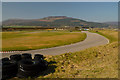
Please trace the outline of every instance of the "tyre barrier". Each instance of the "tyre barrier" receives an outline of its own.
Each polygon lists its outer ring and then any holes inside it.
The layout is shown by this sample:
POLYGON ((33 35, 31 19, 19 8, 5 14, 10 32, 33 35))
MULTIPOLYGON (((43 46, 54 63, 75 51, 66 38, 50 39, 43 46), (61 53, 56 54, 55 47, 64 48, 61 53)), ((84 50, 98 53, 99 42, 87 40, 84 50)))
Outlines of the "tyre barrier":
POLYGON ((44 59, 43 55, 39 54, 35 54, 34 59, 35 60, 43 60, 44 59))
POLYGON ((21 54, 14 54, 16 55, 11 55, 10 58, 11 61, 16 61, 17 62, 21 60, 22 58, 21 59, 21 54))
POLYGON ((30 77, 28 76, 33 77, 39 75, 40 67, 42 66, 39 66, 38 62, 36 62, 32 60, 28 59, 30 60, 23 60, 19 62, 19 69, 18 67, 19 71, 18 69, 18 75, 16 75, 20 78, 21 78, 30 77))
POLYGON ((45 61, 43 55, 39 54, 35 54, 34 59, 32 59, 32 55, 28 53, 24 53, 24 54, 21 55, 21 54, 10 55, 10 60, 8 57, 4 58, 1 59, 2 63, 1 65, 2 67, 2 78, 3 80, 13 78, 13 77, 24 78, 32 77, 33 78, 39 76, 39 75, 42 71, 46 70, 48 65, 47 61, 45 61))
POLYGON ((2 79, 8 79, 16 76, 17 72, 17 68, 18 70, 17 65, 18 64, 8 61, 4 62, 2 64, 2 79))
POLYGON ((4 58, 1 59, 2 62, 9 61, 9 58, 6 57, 4 58))
POLYGON ((28 53, 23 53, 21 57, 23 58, 21 59, 32 59, 32 55, 28 53))

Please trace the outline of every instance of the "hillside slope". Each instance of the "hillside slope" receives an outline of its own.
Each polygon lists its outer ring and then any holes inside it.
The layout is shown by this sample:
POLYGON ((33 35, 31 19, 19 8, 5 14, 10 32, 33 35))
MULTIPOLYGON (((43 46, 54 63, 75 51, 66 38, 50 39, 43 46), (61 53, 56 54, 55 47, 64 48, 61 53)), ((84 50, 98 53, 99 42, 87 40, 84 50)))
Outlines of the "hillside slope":
POLYGON ((95 27, 100 27, 98 28, 104 27, 108 27, 108 25, 106 24, 93 22, 89 22, 79 19, 70 17, 62 16, 48 16, 50 17, 46 17, 41 19, 11 19, 4 21, 3 22, 3 26, 32 26, 47 27, 63 27, 67 26, 72 27, 80 26, 95 27))

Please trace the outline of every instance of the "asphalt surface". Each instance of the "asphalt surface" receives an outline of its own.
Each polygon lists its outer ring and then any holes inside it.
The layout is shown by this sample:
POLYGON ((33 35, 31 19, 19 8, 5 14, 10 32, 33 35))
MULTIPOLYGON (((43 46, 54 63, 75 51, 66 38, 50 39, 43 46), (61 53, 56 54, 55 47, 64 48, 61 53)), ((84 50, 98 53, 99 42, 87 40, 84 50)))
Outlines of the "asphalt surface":
POLYGON ((11 55, 11 54, 24 53, 39 54, 39 53, 45 55, 59 55, 64 53, 73 52, 74 52, 86 49, 92 47, 102 45, 109 43, 109 40, 106 38, 98 34, 85 31, 82 32, 85 32, 87 35, 87 37, 84 41, 72 44, 63 46, 56 47, 43 49, 33 50, 18 52, 8 53, 4 53, 3 52, 2 57, 7 57, 11 55))

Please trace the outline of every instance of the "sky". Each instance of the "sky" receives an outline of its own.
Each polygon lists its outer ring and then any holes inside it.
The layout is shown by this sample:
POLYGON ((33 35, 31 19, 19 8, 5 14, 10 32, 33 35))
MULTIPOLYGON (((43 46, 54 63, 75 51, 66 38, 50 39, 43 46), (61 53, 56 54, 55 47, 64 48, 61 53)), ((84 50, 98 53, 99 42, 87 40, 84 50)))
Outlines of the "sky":
POLYGON ((108 22, 117 21, 118 19, 118 3, 116 2, 3 2, 2 5, 2 14, 3 20, 12 19, 37 19, 46 17, 51 16, 66 16, 70 17, 77 18, 88 21, 93 22, 108 22))
POLYGON ((119 0, 0 0, 3 2, 119 2, 119 0))

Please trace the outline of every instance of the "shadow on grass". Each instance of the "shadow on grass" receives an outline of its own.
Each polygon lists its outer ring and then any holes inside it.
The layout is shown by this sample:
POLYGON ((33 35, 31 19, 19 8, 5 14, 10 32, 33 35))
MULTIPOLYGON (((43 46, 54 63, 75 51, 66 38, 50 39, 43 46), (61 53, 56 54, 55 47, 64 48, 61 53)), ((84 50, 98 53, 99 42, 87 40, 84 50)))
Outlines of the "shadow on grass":
POLYGON ((55 68, 58 66, 54 65, 57 63, 55 61, 52 61, 48 62, 48 67, 45 71, 41 72, 39 76, 43 76, 47 75, 51 73, 54 73, 55 72, 55 68))
POLYGON ((51 64, 56 64, 56 62, 55 61, 51 61, 47 63, 50 65, 51 64))

